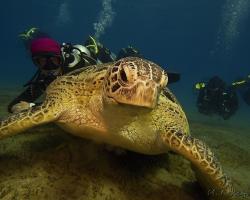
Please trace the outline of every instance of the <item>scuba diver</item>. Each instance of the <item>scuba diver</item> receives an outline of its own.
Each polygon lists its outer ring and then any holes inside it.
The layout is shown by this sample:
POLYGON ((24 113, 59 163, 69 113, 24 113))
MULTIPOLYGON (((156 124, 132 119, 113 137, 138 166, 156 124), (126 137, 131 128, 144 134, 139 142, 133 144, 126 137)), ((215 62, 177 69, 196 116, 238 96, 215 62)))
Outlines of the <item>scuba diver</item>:
POLYGON ((196 104, 199 112, 206 115, 218 114, 220 116, 225 120, 229 119, 238 109, 239 106, 237 94, 233 86, 227 86, 225 82, 220 78, 217 76, 213 76, 207 83, 201 82, 195 84, 195 89, 199 91, 199 92, 196 104))
POLYGON ((64 48, 58 42, 51 38, 47 37, 41 37, 33 39, 30 43, 29 49, 33 63, 37 66, 37 70, 29 82, 24 85, 26 87, 25 91, 15 98, 8 106, 8 111, 14 113, 19 112, 35 105, 33 102, 39 97, 43 94, 48 85, 59 76, 72 70, 77 68, 78 64, 83 63, 87 65, 97 62, 89 56, 90 54, 87 49, 82 46, 78 46, 74 47, 74 52, 72 49, 72 55, 80 59, 75 64, 75 68, 70 65, 73 61, 71 56, 67 56, 67 51, 63 52, 64 48))
MULTIPOLYGON (((49 84, 57 77, 79 68, 102 63, 112 62, 121 58, 132 56, 143 57, 138 50, 131 46, 124 48, 119 52, 117 57, 109 50, 91 36, 86 41, 84 45, 67 43, 59 44, 56 40, 52 39, 49 35, 41 31, 37 28, 34 27, 19 35, 30 55, 34 64, 38 69, 29 82, 25 84, 26 89, 8 105, 8 111, 12 113, 17 113, 23 110, 26 110, 36 105, 34 102, 43 94, 49 84)), ((178 73, 168 72, 169 83, 177 82, 180 78, 178 73)))
MULTIPOLYGON (((129 57, 135 57, 144 58, 140 51, 131 45, 129 45, 125 48, 123 48, 119 51, 117 55, 116 55, 97 41, 91 36, 89 36, 89 37, 84 44, 85 46, 90 52, 91 57, 97 60, 97 63, 104 63, 113 62, 122 58, 129 57)), ((168 84, 174 83, 179 81, 180 79, 180 73, 177 72, 167 71, 168 79, 168 84)))
POLYGON ((23 42, 31 57, 34 64, 38 69, 29 82, 25 84, 26 89, 18 96, 8 105, 8 111, 12 113, 16 113, 29 108, 35 105, 34 102, 37 99, 43 94, 49 84, 57 77, 76 69, 79 68, 100 63, 106 62, 107 60, 112 61, 110 51, 105 51, 101 49, 106 48, 99 44, 95 48, 97 49, 96 53, 97 55, 93 56, 94 54, 88 48, 83 45, 78 44, 74 45, 69 43, 64 43, 60 44, 55 40, 51 38, 48 34, 42 32, 37 28, 32 28, 19 35, 23 42))

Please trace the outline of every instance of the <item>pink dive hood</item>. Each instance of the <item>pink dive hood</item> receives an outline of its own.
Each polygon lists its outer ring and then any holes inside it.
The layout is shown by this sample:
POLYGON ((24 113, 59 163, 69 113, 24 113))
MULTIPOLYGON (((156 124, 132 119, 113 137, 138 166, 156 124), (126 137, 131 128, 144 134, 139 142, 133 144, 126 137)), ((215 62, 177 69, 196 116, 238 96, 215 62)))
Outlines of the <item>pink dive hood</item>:
POLYGON ((60 44, 56 41, 50 38, 37 38, 39 39, 34 39, 31 43, 30 48, 31 54, 34 55, 42 53, 52 53, 56 55, 60 55, 61 53, 61 49, 60 44))

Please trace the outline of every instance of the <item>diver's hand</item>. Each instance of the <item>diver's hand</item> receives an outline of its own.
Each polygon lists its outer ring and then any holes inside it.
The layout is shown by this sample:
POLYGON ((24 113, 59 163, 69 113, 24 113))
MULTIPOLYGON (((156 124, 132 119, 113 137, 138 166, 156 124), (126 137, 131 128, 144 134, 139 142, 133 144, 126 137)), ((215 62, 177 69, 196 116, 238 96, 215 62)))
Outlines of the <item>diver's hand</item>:
POLYGON ((22 111, 27 110, 35 105, 34 103, 30 103, 25 101, 20 101, 20 102, 14 105, 11 109, 12 113, 18 113, 22 111))

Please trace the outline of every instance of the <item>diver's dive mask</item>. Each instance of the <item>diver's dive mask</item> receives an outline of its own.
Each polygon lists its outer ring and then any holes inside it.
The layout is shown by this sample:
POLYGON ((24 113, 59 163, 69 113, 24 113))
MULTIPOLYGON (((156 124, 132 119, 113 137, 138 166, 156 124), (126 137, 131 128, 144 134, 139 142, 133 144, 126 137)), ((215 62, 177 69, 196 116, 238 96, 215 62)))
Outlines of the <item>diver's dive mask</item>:
POLYGON ((57 55, 52 53, 44 53, 46 54, 41 54, 33 55, 32 58, 33 63, 41 69, 46 70, 53 70, 58 68, 62 66, 63 62, 62 56, 61 55, 57 55))

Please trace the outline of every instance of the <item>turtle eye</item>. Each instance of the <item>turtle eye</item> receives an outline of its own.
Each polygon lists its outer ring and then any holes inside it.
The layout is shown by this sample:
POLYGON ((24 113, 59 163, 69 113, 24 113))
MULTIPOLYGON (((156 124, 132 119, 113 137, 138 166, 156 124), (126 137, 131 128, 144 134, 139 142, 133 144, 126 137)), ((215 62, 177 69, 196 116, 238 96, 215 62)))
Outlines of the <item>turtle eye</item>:
POLYGON ((128 82, 128 79, 126 74, 123 68, 120 70, 120 76, 122 81, 124 82, 128 82))

